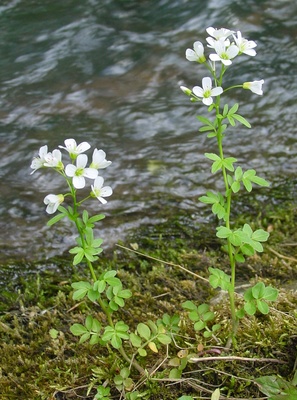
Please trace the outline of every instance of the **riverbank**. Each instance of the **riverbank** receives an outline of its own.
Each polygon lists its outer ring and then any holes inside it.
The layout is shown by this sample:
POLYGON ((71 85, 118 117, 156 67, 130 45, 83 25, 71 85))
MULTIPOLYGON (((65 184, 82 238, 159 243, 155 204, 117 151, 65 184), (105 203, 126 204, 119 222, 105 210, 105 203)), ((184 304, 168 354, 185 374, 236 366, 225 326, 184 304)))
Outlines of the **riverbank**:
MULTIPOLYGON (((130 376, 135 386, 144 399, 175 399, 186 394, 198 398, 209 398, 215 387, 220 387, 222 398, 248 399, 265 398, 255 381, 258 377, 278 374, 288 382, 293 378, 296 358, 297 332, 296 326, 297 290, 297 246, 295 190, 295 183, 291 181, 282 184, 273 190, 261 191, 261 195, 248 196, 248 201, 241 197, 239 208, 244 211, 236 218, 236 225, 244 221, 270 232, 270 237, 263 254, 251 257, 237 268, 237 303, 241 302, 242 288, 257 281, 277 287, 280 291, 278 300, 271 305, 271 312, 267 315, 248 316, 240 322, 236 346, 228 350, 224 348, 230 329, 230 319, 228 302, 225 295, 211 288, 205 280, 208 276, 208 268, 214 266, 228 272, 227 258, 221 251, 221 242, 215 236, 215 220, 210 219, 207 224, 199 225, 193 215, 184 211, 179 214, 165 218, 163 223, 144 227, 131 234, 126 241, 103 253, 98 268, 104 270, 116 269, 124 285, 132 291, 133 296, 126 301, 127 307, 119 311, 118 319, 126 321, 133 329, 141 322, 162 318, 163 314, 180 314, 179 332, 174 336, 174 343, 159 349, 158 353, 150 352, 148 356, 140 362, 149 372, 149 378, 144 379, 133 369, 130 376), (187 299, 198 305, 209 302, 221 329, 212 337, 208 339, 193 329, 193 325, 181 305, 187 299), (178 361, 186 358, 188 358, 181 379, 168 379, 171 370, 177 367, 178 361)), ((78 344, 77 338, 72 335, 69 328, 74 322, 83 323, 86 310, 99 318, 104 318, 99 307, 84 301, 78 303, 73 301, 71 283, 88 276, 88 271, 82 267, 74 271, 71 265, 71 258, 66 255, 35 263, 27 262, 9 263, 2 268, 6 281, 0 295, 0 326, 1 342, 0 363, 1 367, 0 384, 1 399, 93 399, 95 391, 90 386, 105 382, 112 386, 112 398, 119 399, 121 395, 112 383, 110 373, 115 357, 98 345, 78 344)))

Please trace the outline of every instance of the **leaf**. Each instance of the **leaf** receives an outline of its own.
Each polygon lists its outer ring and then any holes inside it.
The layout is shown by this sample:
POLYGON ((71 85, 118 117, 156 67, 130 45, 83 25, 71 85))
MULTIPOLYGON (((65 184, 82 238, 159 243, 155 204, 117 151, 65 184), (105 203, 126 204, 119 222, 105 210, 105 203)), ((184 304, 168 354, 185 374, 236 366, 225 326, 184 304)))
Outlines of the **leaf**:
POLYGON ((120 337, 118 335, 114 335, 111 339, 111 344, 115 349, 119 349, 122 345, 122 341, 120 337))
POLYGON ((90 336, 90 334, 91 333, 87 332, 83 334, 80 339, 79 342, 81 344, 88 340, 89 340, 90 336))
POLYGON ((209 126, 213 128, 214 128, 214 126, 212 122, 208 119, 205 117, 201 116, 197 116, 197 119, 204 124, 209 126))
POLYGON ((158 353, 158 350, 156 344, 154 342, 150 342, 149 341, 148 346, 154 353, 158 353))
POLYGON ((264 229, 259 229, 254 232, 253 232, 252 236, 251 236, 253 240, 261 242, 266 242, 269 237, 269 233, 263 230, 264 229))
POLYGON ((146 350, 142 348, 140 348, 137 350, 139 354, 141 357, 145 357, 147 354, 146 350))
POLYGON ((251 128, 251 124, 242 116, 238 114, 233 114, 233 118, 235 119, 243 125, 247 127, 247 128, 251 128))
POLYGON ((274 375, 270 376, 266 376, 258 378, 255 379, 256 383, 260 386, 260 390, 266 395, 268 396, 272 396, 281 392, 280 385, 280 381, 281 383, 282 379, 274 375))
POLYGON ((73 260, 73 265, 76 265, 80 263, 84 257, 84 252, 82 248, 81 251, 77 253, 73 260))
POLYGON ((221 226, 222 227, 218 227, 217 230, 216 236, 220 238, 227 238, 232 234, 232 230, 231 230, 228 228, 221 226))
POLYGON ((199 331, 205 328, 206 324, 204 321, 198 320, 200 321, 197 321, 194 325, 194 329, 198 331, 199 331))
POLYGON ((263 299, 264 299, 268 301, 275 301, 277 299, 278 295, 278 290, 270 286, 269 286, 267 287, 266 287, 264 292, 263 299))
POLYGON ((206 196, 202 196, 198 198, 200 201, 206 204, 213 204, 218 202, 219 200, 219 198, 217 194, 209 191, 207 193, 206 191, 206 196))
POLYGON ((160 333, 157 337, 158 341, 162 344, 166 345, 170 344, 172 340, 171 341, 171 337, 163 333, 160 333))
POLYGON ((238 110, 239 106, 238 102, 237 104, 236 102, 231 108, 228 113, 230 115, 234 114, 238 110))
POLYGON ((205 157, 211 160, 216 161, 221 161, 221 158, 217 155, 213 153, 205 153, 205 155, 204 153, 205 157))
POLYGON ((75 336, 80 336, 85 333, 89 331, 87 329, 84 325, 76 323, 74 324, 70 327, 70 329, 71 333, 75 336))
POLYGON ((51 226, 53 225, 65 217, 66 215, 62 213, 60 213, 58 214, 53 217, 47 222, 47 226, 51 226))
POLYGON ((240 186, 240 182, 236 181, 234 181, 231 186, 231 188, 233 192, 233 193, 237 193, 240 189, 241 185, 240 186))
POLYGON ((140 336, 144 338, 144 339, 148 341, 150 337, 151 333, 150 328, 146 325, 143 323, 139 323, 137 326, 137 330, 140 336))
POLYGON ((259 282, 254 286, 252 288, 252 294, 255 299, 260 299, 262 298, 264 294, 265 286, 263 282, 259 282))
POLYGON ((103 214, 99 214, 95 215, 90 218, 89 219, 89 223, 92 223, 97 222, 105 218, 105 215, 103 214))
POLYGON ((93 322, 93 320, 92 316, 88 315, 86 318, 85 323, 85 325, 88 331, 91 331, 93 322))
POLYGON ((211 398, 211 400, 219 400, 220 398, 220 389, 218 388, 212 393, 211 398))
POLYGON ((195 311, 197 310, 197 306, 191 301, 188 300, 184 302, 183 301, 182 306, 183 308, 190 311, 195 311))
POLYGON ((142 341, 140 337, 134 333, 130 333, 130 340, 133 346, 136 347, 141 347, 142 343, 142 341))
POLYGON ((260 312, 265 315, 267 315, 269 312, 269 307, 265 301, 261 300, 257 300, 257 307, 260 312))
POLYGON ((270 186, 270 183, 264 179, 257 176, 255 176, 251 179, 252 181, 252 182, 258 185, 263 187, 267 187, 270 186))
POLYGON ((245 310, 247 314, 252 315, 254 315, 256 311, 256 306, 253 301, 249 301, 244 304, 244 310, 245 310))
POLYGON ((88 282, 84 282, 82 281, 80 282, 76 282, 71 285, 74 289, 78 289, 73 292, 73 299, 76 300, 80 300, 85 297, 88 292, 92 287, 91 286, 88 282))
MULTIPOLYGON (((180 369, 174 368, 170 371, 169 375, 169 379, 180 379, 182 374, 182 371, 178 370, 180 369)), ((193 398, 189 396, 183 396, 178 399, 179 400, 193 400, 193 398)))

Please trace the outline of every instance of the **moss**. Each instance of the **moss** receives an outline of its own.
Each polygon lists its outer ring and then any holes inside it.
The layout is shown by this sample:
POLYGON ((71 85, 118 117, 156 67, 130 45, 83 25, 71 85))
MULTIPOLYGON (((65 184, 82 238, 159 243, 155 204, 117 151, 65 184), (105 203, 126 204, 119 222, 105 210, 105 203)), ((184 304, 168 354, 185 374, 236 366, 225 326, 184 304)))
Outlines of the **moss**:
MULTIPOLYGON (((176 214, 160 225, 147 226, 131 235, 123 245, 132 251, 117 246, 114 250, 105 253, 100 260, 100 269, 118 269, 118 276, 133 293, 125 308, 119 311, 118 318, 126 321, 133 329, 138 323, 159 318, 165 313, 181 315, 181 334, 175 338, 176 346, 170 344, 168 360, 165 351, 150 353, 144 365, 149 370, 156 368, 156 373, 139 388, 146 399, 175 399, 184 394, 191 394, 199 398, 210 394, 215 386, 220 386, 222 393, 228 397, 245 398, 254 398, 263 396, 252 380, 263 375, 278 374, 288 380, 292 378, 296 355, 297 335, 296 331, 297 285, 296 260, 297 256, 296 207, 288 195, 285 202, 279 192, 269 193, 273 201, 267 202, 265 197, 259 198, 256 192, 250 206, 237 204, 237 208, 245 210, 234 221, 239 225, 244 221, 269 230, 271 237, 263 255, 254 256, 238 266, 238 302, 241 302, 242 285, 250 284, 256 278, 280 288, 280 295, 268 315, 258 315, 244 319, 240 322, 236 346, 231 351, 223 348, 230 330, 230 319, 228 301, 224 295, 210 288, 203 279, 208 277, 208 266, 216 266, 228 272, 228 259, 220 250, 220 243, 214 236, 216 222, 211 220, 207 225, 197 225, 191 213, 176 214), (212 309, 222 326, 215 338, 207 339, 193 329, 193 325, 180 305, 186 300, 192 300, 197 304, 210 301, 212 309), (194 355, 184 371, 183 380, 176 382, 168 382, 169 360, 180 357, 180 348, 194 355), (206 359, 211 356, 224 356, 230 359, 206 359), (131 245, 147 256, 133 252, 131 245), (247 357, 254 357, 259 361, 246 361, 247 357), (195 277, 184 269, 200 276, 195 277)), ((105 318, 99 307, 86 302, 76 303, 71 298, 71 282, 87 277, 89 272, 82 267, 79 272, 73 271, 70 260, 63 257, 36 263, 10 263, 3 267, 4 285, 0 296, 0 309, 2 313, 0 320, 1 349, 0 356, 1 373, 0 378, 0 399, 93 399, 94 390, 87 394, 88 385, 99 380, 112 379, 111 371, 119 361, 99 346, 79 345, 68 329, 75 322, 83 323, 86 311, 101 319, 105 318), (23 270, 23 275, 15 275, 15 270, 23 270), (56 329, 55 334, 50 335, 51 329, 56 329)), ((140 373, 133 371, 132 379, 138 383, 140 373)), ((118 391, 112 389, 113 398, 119 398, 118 391)), ((284 185, 278 191, 288 190, 288 185, 284 185)))

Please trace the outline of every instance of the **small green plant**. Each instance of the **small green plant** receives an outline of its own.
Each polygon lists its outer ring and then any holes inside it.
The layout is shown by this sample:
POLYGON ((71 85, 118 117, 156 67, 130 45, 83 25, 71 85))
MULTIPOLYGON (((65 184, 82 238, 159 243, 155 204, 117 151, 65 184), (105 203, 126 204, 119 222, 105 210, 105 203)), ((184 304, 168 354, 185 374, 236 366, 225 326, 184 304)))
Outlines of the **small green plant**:
MULTIPOLYGON (((104 179, 98 175, 98 170, 108 167, 112 162, 106 160, 105 151, 94 149, 91 164, 87 167, 88 159, 87 155, 83 153, 90 149, 89 143, 85 142, 78 145, 74 139, 67 139, 64 146, 58 146, 68 152, 71 161, 65 167, 62 161, 62 153, 58 148, 49 153, 46 145, 40 148, 38 157, 34 158, 31 164, 32 171, 48 168, 60 174, 67 183, 68 191, 63 194, 49 194, 44 199, 47 214, 57 214, 47 222, 50 227, 66 217, 72 222, 77 232, 76 245, 68 251, 73 255, 73 265, 76 266, 83 262, 89 267, 90 279, 72 283, 73 293, 72 298, 77 301, 88 301, 100 307, 105 315, 104 319, 100 320, 91 315, 86 315, 84 323, 74 323, 70 328, 73 335, 79 337, 79 344, 87 342, 92 346, 96 345, 103 346, 115 361, 111 361, 112 367, 107 370, 98 368, 93 371, 98 383, 96 399, 106 400, 110 399, 110 387, 101 385, 104 380, 111 377, 114 385, 121 393, 127 393, 127 398, 133 399, 140 398, 141 394, 136 389, 132 394, 134 383, 130 376, 130 371, 133 367, 143 376, 149 375, 136 359, 142 359, 147 356, 148 352, 158 353, 160 346, 168 346, 172 341, 172 335, 178 331, 179 317, 175 315, 171 317, 166 314, 156 322, 148 321, 139 323, 134 331, 123 321, 116 318, 116 313, 132 295, 131 290, 125 289, 115 270, 103 271, 94 265, 102 251, 102 239, 94 237, 94 225, 105 217, 101 213, 90 216, 87 210, 82 208, 83 203, 90 199, 97 199, 102 204, 106 204, 106 198, 112 194, 112 189, 108 186, 103 187, 104 179), (92 180, 91 190, 87 196, 83 197, 79 195, 86 186, 86 178, 92 180), (120 358, 114 356, 116 351, 120 354, 120 358)), ((58 331, 51 329, 50 334, 53 339, 57 336, 58 331)), ((94 383, 90 383, 90 389, 94 387, 94 383)))
POLYGON ((185 310, 189 311, 189 316, 190 320, 194 322, 194 329, 197 331, 203 331, 203 335, 205 338, 209 338, 216 332, 220 329, 221 325, 219 324, 213 324, 210 328, 207 324, 215 319, 215 314, 210 310, 210 306, 207 304, 202 304, 197 307, 192 301, 187 301, 182 304, 182 306, 185 310))
MULTIPOLYGON (((232 318, 232 328, 229 340, 235 340, 239 317, 243 317, 244 313, 251 315, 257 310, 265 314, 269 311, 266 301, 274 301, 277 297, 277 290, 272 288, 263 288, 262 284, 258 284, 244 295, 245 305, 238 313, 235 300, 236 264, 245 261, 246 257, 263 251, 262 243, 268 240, 269 233, 262 229, 253 230, 248 223, 239 228, 233 228, 231 222, 232 198, 243 188, 250 193, 254 184, 264 187, 270 186, 268 182, 257 175, 254 169, 243 170, 241 166, 236 166, 237 159, 231 155, 226 155, 229 150, 222 145, 227 134, 227 128, 233 128, 239 124, 251 129, 250 123, 239 113, 239 103, 230 105, 222 100, 224 95, 231 90, 240 88, 247 89, 258 95, 263 95, 262 87, 264 80, 248 82, 223 88, 223 79, 236 57, 247 55, 252 57, 256 55, 256 43, 243 38, 240 30, 236 33, 228 29, 216 29, 209 27, 206 31, 210 35, 206 40, 210 53, 208 62, 206 58, 204 46, 199 40, 195 42, 192 49, 186 49, 186 56, 187 60, 201 64, 207 69, 210 75, 202 78, 202 87, 194 86, 192 90, 181 85, 182 91, 189 96, 191 101, 201 103, 208 107, 210 117, 200 116, 196 117, 202 124, 199 131, 206 134, 212 143, 216 142, 217 151, 204 153, 206 158, 212 162, 211 170, 212 174, 221 173, 223 188, 222 192, 209 191, 198 199, 202 202, 211 205, 212 212, 219 219, 220 224, 217 228, 216 236, 226 241, 224 248, 229 257, 230 265, 230 275, 217 268, 209 268, 210 276, 209 281, 211 286, 228 291, 232 318)), ((196 324, 201 330, 205 328, 203 320, 198 319, 196 324)))

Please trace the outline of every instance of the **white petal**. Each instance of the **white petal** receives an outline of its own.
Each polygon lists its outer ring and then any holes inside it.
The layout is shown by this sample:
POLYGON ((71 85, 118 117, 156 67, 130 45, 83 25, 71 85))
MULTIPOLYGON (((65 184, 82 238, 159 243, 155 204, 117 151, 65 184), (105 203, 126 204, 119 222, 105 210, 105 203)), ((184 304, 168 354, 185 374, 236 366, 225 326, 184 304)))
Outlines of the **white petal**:
POLYGON ((187 49, 186 52, 186 59, 189 61, 197 61, 198 59, 197 54, 191 49, 187 49))
POLYGON ((107 186, 105 188, 104 186, 101 190, 101 194, 103 197, 107 197, 111 196, 113 192, 111 187, 107 186))
POLYGON ((87 155, 83 154, 79 154, 76 160, 77 169, 78 168, 85 168, 85 167, 87 163, 88 159, 87 155))
POLYGON ((194 42, 193 46, 194 50, 198 55, 200 58, 204 53, 204 48, 203 44, 199 41, 195 41, 197 42, 194 42))
POLYGON ((211 61, 221 61, 220 57, 216 54, 210 54, 209 57, 211 61))
POLYGON ((81 143, 77 146, 76 152, 77 151, 79 153, 81 153, 88 150, 89 148, 90 150, 91 145, 87 142, 83 142, 81 143))
POLYGON ((206 30, 206 31, 210 36, 214 36, 215 28, 212 27, 208 27, 206 30))
POLYGON ((217 96, 221 94, 222 92, 223 94, 223 88, 221 87, 216 87, 211 90, 211 95, 213 96, 217 96))
POLYGON ((66 149, 70 150, 74 150, 77 146, 76 142, 75 140, 71 138, 72 139, 67 139, 64 141, 66 148, 66 149))
POLYGON ((250 56, 254 56, 256 55, 256 51, 253 49, 246 49, 248 50, 244 50, 243 53, 250 56))
POLYGON ((202 80, 202 87, 204 91, 209 90, 212 88, 212 82, 210 77, 204 77, 202 80))
POLYGON ((227 50, 227 52, 226 52, 229 58, 231 58, 231 59, 235 57, 239 52, 239 48, 235 45, 231 45, 227 50))
POLYGON ((97 198, 102 204, 106 204, 107 202, 103 197, 99 196, 97 196, 97 198))
POLYGON ((65 172, 68 177, 72 177, 74 176, 77 169, 77 167, 76 166, 72 164, 68 164, 65 169, 65 172))
POLYGON ((74 176, 73 179, 73 186, 78 189, 81 189, 85 187, 85 180, 83 176, 74 176))
POLYGON ((213 101, 212 97, 207 97, 209 98, 203 98, 202 101, 204 104, 208 106, 212 104, 213 102, 213 101))
POLYGON ((93 168, 85 168, 84 171, 83 176, 84 176, 91 179, 95 179, 98 175, 98 170, 93 168))
POLYGON ((227 66, 231 65, 232 63, 232 61, 230 60, 220 59, 223 64, 227 66))
POLYGON ((203 89, 201 87, 197 86, 195 86, 194 88, 193 86, 192 92, 198 97, 203 97, 204 93, 203 89))
POLYGON ((44 158, 44 157, 48 152, 48 147, 49 146, 46 145, 42 146, 39 150, 39 156, 40 158, 44 158))
POLYGON ((101 176, 97 176, 94 182, 94 188, 97 189, 101 189, 103 185, 104 181, 103 177, 101 176))

